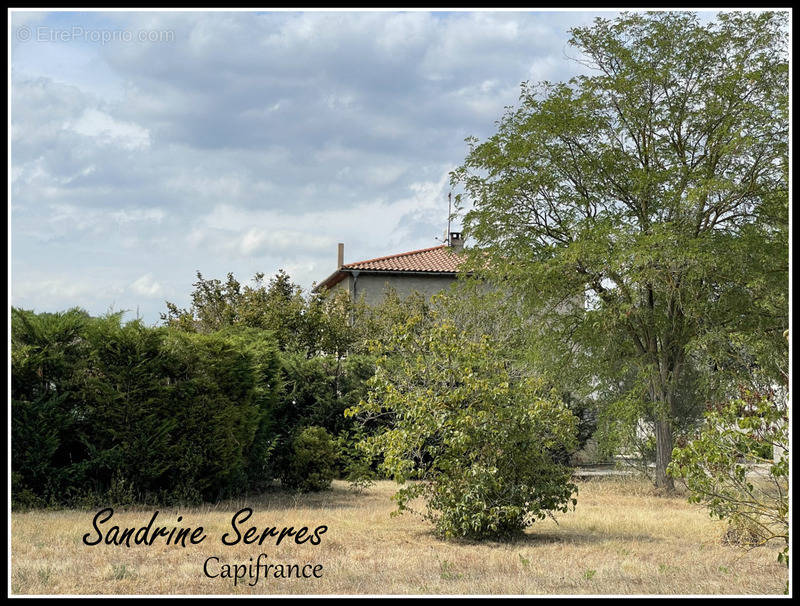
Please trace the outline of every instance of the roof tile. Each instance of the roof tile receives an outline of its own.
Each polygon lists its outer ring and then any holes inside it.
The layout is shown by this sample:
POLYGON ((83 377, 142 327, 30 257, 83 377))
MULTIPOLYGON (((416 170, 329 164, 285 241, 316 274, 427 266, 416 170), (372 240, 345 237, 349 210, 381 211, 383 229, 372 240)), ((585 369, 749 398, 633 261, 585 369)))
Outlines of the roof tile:
POLYGON ((344 265, 341 269, 371 270, 413 272, 456 272, 463 259, 450 247, 446 245, 441 245, 434 247, 367 260, 344 265))

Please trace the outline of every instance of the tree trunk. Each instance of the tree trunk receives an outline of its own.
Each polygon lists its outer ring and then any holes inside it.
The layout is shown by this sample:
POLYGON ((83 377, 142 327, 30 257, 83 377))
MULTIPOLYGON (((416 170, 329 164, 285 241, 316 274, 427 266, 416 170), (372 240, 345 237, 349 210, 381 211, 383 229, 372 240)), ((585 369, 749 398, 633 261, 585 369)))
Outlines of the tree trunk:
POLYGON ((674 482, 673 478, 667 475, 667 467, 670 462, 673 448, 673 442, 672 427, 669 420, 660 420, 655 423, 656 445, 656 466, 655 479, 657 487, 670 491, 674 490, 674 482))

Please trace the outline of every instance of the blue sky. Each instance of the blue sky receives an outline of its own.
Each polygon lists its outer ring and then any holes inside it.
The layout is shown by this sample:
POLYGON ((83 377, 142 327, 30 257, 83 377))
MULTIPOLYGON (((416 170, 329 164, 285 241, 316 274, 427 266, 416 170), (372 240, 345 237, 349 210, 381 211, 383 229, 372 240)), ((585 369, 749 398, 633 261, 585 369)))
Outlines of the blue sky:
POLYGON ((306 290, 335 270, 337 242, 344 242, 346 262, 436 245, 446 226, 448 173, 465 159, 467 136, 489 137, 505 107, 516 103, 521 81, 567 80, 584 68, 569 58, 577 52, 568 46, 569 28, 590 23, 597 13, 350 12, 262 13, 241 12, 31 13, 11 13, 11 237, 12 305, 50 312, 80 306, 95 314, 126 308, 155 324, 167 300, 186 306, 197 269, 207 277, 222 278, 231 271, 243 282, 259 271, 270 275, 283 268, 306 290))

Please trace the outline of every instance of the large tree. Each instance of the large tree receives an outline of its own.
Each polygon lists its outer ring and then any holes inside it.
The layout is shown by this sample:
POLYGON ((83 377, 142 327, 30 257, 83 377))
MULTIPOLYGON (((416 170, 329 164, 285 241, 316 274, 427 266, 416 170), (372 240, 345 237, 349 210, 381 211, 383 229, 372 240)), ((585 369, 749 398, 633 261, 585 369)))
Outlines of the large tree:
POLYGON ((474 271, 490 270, 494 279, 505 280, 512 292, 522 293, 540 321, 531 323, 541 354, 559 367, 563 378, 582 375, 587 391, 601 393, 606 385, 619 388, 651 418, 656 441, 656 482, 663 487, 673 487, 666 470, 673 450, 675 428, 687 412, 680 396, 691 368, 730 368, 745 348, 751 365, 762 352, 776 351, 788 322, 788 30, 786 13, 724 13, 708 24, 689 12, 630 13, 571 30, 577 59, 588 72, 565 83, 523 84, 519 107, 507 109, 496 134, 483 143, 471 138, 467 160, 452 174, 452 185, 464 187, 465 231, 475 240, 474 271))

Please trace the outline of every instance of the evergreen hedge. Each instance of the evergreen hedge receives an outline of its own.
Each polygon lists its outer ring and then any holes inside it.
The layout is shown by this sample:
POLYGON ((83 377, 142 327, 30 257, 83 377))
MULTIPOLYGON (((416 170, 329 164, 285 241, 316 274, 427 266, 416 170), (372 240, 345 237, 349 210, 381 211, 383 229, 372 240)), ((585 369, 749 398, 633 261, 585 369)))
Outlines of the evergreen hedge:
POLYGON ((214 499, 261 487, 272 479, 268 459, 275 432, 273 413, 279 396, 279 364, 277 347, 268 332, 249 329, 230 329, 211 334, 194 334, 167 327, 147 327, 137 320, 123 324, 119 313, 96 319, 77 309, 61 313, 36 313, 12 308, 12 499, 16 505, 75 504, 101 499, 170 502, 214 499))

